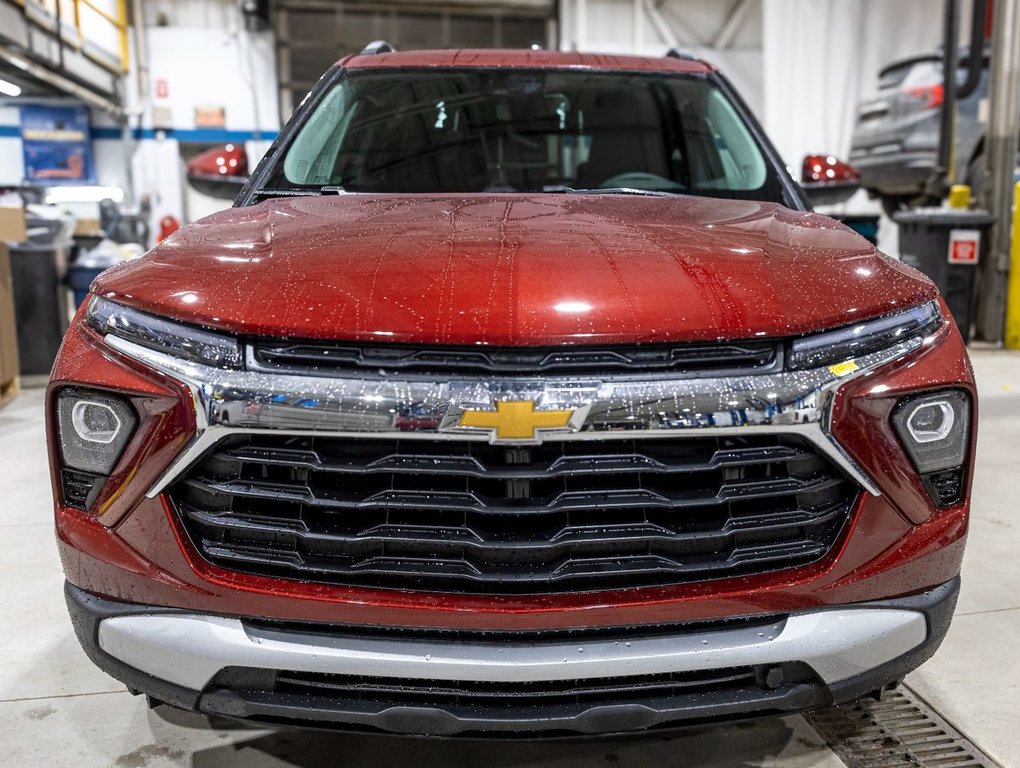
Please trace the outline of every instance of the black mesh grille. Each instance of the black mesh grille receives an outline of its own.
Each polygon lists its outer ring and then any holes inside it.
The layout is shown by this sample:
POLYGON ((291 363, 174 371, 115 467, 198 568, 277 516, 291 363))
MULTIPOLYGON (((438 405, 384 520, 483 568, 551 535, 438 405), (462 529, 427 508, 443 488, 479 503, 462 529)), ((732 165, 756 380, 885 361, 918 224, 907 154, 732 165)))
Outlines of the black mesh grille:
POLYGON ((548 442, 534 447, 504 447, 463 440, 383 440, 253 435, 233 437, 221 443, 170 490, 184 526, 203 555, 215 564, 241 571, 342 584, 426 590, 516 593, 627 588, 760 573, 810 563, 827 553, 847 520, 857 488, 805 441, 779 436, 548 442))
POLYGON ((63 501, 68 506, 83 510, 88 510, 96 499, 107 477, 90 473, 67 469, 61 469, 61 482, 63 501))
POLYGON ((779 664, 620 677, 524 682, 483 682, 371 677, 235 667, 223 668, 210 683, 202 699, 203 711, 268 722, 287 723, 296 717, 341 723, 346 727, 367 727, 406 733, 453 735, 460 733, 520 733, 528 738, 557 733, 602 733, 649 728, 676 722, 780 712, 822 705, 830 699, 825 688, 811 668, 799 661, 779 664))
POLYGON ((330 342, 257 340, 253 347, 255 359, 262 367, 306 373, 334 374, 348 372, 364 373, 384 370, 427 375, 449 375, 459 373, 489 373, 507 375, 563 374, 603 376, 608 372, 671 373, 721 373, 771 370, 779 363, 778 344, 770 341, 748 341, 705 344, 618 346, 595 348, 580 346, 497 348, 461 347, 427 347, 395 344, 370 345, 330 342))
POLYGON ((964 472, 962 467, 922 476, 922 479, 930 494, 940 507, 946 507, 960 502, 963 498, 964 480, 964 472))
POLYGON ((458 682, 377 678, 297 672, 281 672, 277 674, 275 692, 286 695, 322 696, 344 701, 358 701, 390 706, 477 707, 502 709, 523 706, 604 705, 653 698, 676 697, 714 691, 756 686, 755 669, 743 667, 634 677, 518 683, 458 682))

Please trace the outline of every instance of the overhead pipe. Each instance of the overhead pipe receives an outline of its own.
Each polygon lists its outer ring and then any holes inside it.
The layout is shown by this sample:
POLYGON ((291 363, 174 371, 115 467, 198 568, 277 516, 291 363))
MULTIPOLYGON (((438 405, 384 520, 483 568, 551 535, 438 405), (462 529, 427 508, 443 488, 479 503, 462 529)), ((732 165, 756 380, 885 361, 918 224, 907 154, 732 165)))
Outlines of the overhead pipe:
POLYGON ((138 103, 137 108, 140 112, 139 120, 147 108, 151 97, 150 86, 150 74, 147 51, 147 43, 145 37, 144 18, 142 6, 142 0, 132 0, 132 11, 133 31, 137 77, 137 89, 138 103))
POLYGON ((939 137, 935 167, 926 185, 926 192, 930 197, 940 200, 944 198, 953 179, 955 124, 957 95, 956 84, 956 71, 958 67, 959 47, 959 0, 945 0, 944 9, 943 38, 943 101, 940 112, 939 137))
POLYGON ((987 0, 972 0, 972 16, 970 33, 969 56, 967 62, 967 72, 965 82, 956 88, 956 96, 958 100, 967 98, 973 94, 979 86, 984 63, 984 48, 987 10, 987 0))
POLYGON ((987 9, 987 0, 973 0, 969 50, 965 82, 958 84, 956 78, 959 62, 960 11, 959 0, 945 0, 943 34, 943 102, 940 113, 938 146, 935 167, 925 189, 929 196, 936 199, 944 198, 955 179, 955 132, 956 110, 958 101, 972 95, 978 87, 983 69, 985 20, 987 9))
POLYGON ((122 128, 122 142, 126 184, 126 199, 132 203, 136 203, 135 180, 133 157, 136 143, 129 117, 134 117, 140 130, 151 100, 149 68, 144 23, 144 18, 141 0, 131 0, 131 21, 136 75, 136 103, 127 115, 122 128))

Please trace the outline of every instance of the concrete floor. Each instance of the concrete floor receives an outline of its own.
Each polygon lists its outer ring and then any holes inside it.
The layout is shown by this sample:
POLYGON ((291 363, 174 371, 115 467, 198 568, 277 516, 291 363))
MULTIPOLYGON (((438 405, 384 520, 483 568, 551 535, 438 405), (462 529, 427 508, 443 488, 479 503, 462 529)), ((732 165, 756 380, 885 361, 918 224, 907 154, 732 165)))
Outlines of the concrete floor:
MULTIPOLYGON (((5 554, 0 563, 0 734, 5 766, 153 768, 172 766, 262 768, 266 766, 428 766, 485 764, 491 768, 522 766, 684 765, 690 768, 702 766, 842 766, 813 730, 799 717, 630 738, 497 744, 241 728, 162 708, 151 710, 86 660, 73 636, 62 600, 62 578, 52 534, 49 484, 44 446, 41 390, 28 390, 0 411, 0 528, 5 554)), ((1016 650, 1020 627, 1020 524, 1016 519, 1020 487, 1020 354, 978 349, 973 355, 982 397, 974 513, 958 612, 947 639, 937 655, 906 681, 950 722, 1004 766, 1020 766, 1020 663, 1016 650)))

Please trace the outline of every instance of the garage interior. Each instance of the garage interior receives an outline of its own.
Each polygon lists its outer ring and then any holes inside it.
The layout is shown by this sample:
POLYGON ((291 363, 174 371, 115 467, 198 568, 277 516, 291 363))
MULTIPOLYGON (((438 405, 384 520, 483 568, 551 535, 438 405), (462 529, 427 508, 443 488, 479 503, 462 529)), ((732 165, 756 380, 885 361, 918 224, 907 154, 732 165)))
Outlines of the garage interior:
POLYGON ((516 766, 676 765, 693 766, 1020 766, 1020 665, 1014 643, 1020 632, 1020 526, 1013 520, 1020 410, 1020 225, 1017 138, 1020 127, 1020 0, 490 0, 398 0, 0 0, 0 462, 8 469, 0 487, 0 526, 9 544, 0 564, 0 602, 5 614, 0 642, 0 732, 6 765, 68 767, 465 765, 516 766), (149 705, 86 660, 68 620, 56 547, 44 420, 45 385, 61 339, 92 279, 107 267, 138 257, 177 228, 230 206, 232 199, 205 182, 235 179, 234 193, 325 70, 338 60, 382 39, 398 50, 454 48, 523 48, 662 56, 674 49, 719 66, 745 98, 796 179, 828 183, 846 158, 888 170, 890 139, 874 139, 896 93, 942 113, 910 183, 880 174, 883 188, 867 190, 854 175, 849 193, 817 209, 849 224, 890 256, 927 270, 916 252, 918 227, 980 229, 973 263, 940 273, 940 288, 961 310, 981 400, 971 519, 959 604, 949 635, 936 655, 880 701, 865 702, 837 722, 826 712, 624 736, 503 741, 430 739, 250 726, 149 705), (955 96, 943 87, 942 71, 955 71, 962 89, 975 42, 984 49, 970 94, 955 96), (807 157, 831 174, 813 179, 807 157), (943 56, 948 32, 960 46, 943 56))

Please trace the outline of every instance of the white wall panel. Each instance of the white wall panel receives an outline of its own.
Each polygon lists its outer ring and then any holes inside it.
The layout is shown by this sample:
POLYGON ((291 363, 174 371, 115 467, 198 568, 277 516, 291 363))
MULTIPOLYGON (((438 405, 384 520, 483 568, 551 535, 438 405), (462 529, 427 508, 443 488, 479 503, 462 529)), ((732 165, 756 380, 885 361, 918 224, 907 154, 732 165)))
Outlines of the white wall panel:
POLYGON ((177 129, 194 129, 194 110, 196 106, 220 105, 226 109, 226 129, 249 131, 260 130, 274 133, 279 129, 275 66, 271 34, 267 33, 252 34, 222 29, 202 29, 175 27, 155 27, 146 30, 149 53, 150 78, 154 88, 157 80, 166 81, 170 98, 161 101, 172 110, 172 126, 177 129))

